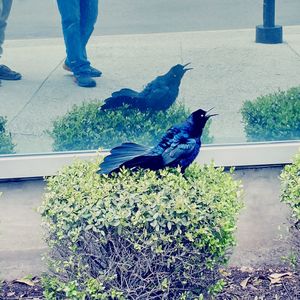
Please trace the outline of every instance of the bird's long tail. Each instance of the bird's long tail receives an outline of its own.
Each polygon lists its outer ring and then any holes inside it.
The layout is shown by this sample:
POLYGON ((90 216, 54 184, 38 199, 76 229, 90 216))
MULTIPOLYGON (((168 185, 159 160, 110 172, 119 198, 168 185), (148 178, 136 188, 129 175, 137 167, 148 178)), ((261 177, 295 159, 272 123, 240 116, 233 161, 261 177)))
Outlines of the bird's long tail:
POLYGON ((139 93, 135 91, 130 89, 124 88, 119 91, 112 93, 111 97, 110 97, 105 100, 104 99, 104 103, 101 107, 101 110, 112 109, 117 108, 125 104, 131 106, 135 106, 136 102, 138 101, 138 97, 139 93))
POLYGON ((111 154, 105 157, 104 161, 100 164, 100 168, 98 172, 100 174, 109 174, 113 172, 118 172, 121 167, 131 168, 135 168, 139 167, 144 168, 148 168, 154 170, 160 168, 161 164, 161 156, 151 153, 151 148, 143 146, 138 144, 132 143, 124 143, 121 145, 116 147, 111 150, 111 154))

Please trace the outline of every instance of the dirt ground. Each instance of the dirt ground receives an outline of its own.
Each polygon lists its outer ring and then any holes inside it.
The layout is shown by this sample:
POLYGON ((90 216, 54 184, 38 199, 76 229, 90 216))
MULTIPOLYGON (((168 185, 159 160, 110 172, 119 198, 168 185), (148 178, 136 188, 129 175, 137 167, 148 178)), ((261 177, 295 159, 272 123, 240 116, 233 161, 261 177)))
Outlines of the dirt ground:
POLYGON ((262 269, 244 269, 232 268, 224 271, 224 274, 226 285, 221 293, 216 298, 216 300, 233 300, 237 299, 254 300, 295 300, 300 299, 300 274, 294 271, 288 270, 286 269, 276 270, 268 268, 262 269))
MULTIPOLYGON (((300 299, 300 274, 294 271, 286 269, 279 270, 268 268, 261 269, 241 268, 231 268, 221 271, 226 284, 223 290, 214 300, 237 300, 241 299, 248 300, 295 300, 300 299)), ((43 299, 43 290, 39 278, 29 278, 19 281, 3 282, 1 286, 0 295, 0 300, 15 300, 24 299, 39 300, 43 299)))
POLYGON ((10 281, 11 282, 6 281, 0 282, 0 300, 7 300, 32 299, 37 300, 44 299, 43 294, 43 288, 42 290, 40 279, 36 277, 32 277, 34 278, 24 278, 20 280, 10 281))

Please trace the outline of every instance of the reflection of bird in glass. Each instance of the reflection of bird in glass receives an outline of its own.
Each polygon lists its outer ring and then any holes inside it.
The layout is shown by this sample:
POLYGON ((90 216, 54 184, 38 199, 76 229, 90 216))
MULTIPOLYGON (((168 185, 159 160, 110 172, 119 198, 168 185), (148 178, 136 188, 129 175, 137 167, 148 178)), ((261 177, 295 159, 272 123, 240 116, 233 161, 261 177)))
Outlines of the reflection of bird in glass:
POLYGON ((110 155, 106 156, 104 160, 100 165, 99 174, 109 174, 113 172, 118 172, 122 167, 129 168, 141 168, 155 170, 161 169, 167 167, 175 167, 180 166, 182 173, 192 163, 199 153, 201 145, 201 136, 206 123, 210 117, 217 115, 215 114, 207 114, 211 110, 207 111, 200 109, 191 114, 182 124, 176 125, 170 128, 160 141, 157 146, 151 148, 133 143, 125 143, 112 149, 110 155))
POLYGON ((125 104, 132 108, 136 108, 142 111, 149 109, 155 111, 168 109, 175 101, 177 97, 179 92, 179 88, 182 78, 186 71, 193 69, 191 68, 185 68, 188 64, 185 65, 177 64, 170 69, 165 75, 159 76, 148 84, 143 91, 139 92, 126 88, 122 89, 119 91, 112 93, 112 96, 104 101, 105 103, 101 106, 100 110, 113 109, 120 107, 125 104))

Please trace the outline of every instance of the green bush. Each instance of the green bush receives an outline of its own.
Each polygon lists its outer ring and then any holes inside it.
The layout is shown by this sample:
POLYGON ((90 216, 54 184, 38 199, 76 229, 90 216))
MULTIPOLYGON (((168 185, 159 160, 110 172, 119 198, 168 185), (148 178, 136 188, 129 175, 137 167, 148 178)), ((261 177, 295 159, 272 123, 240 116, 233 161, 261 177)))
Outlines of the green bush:
MULTIPOLYGON (((55 151, 82 150, 94 150, 100 148, 109 149, 116 146, 121 143, 128 141, 140 143, 144 145, 151 146, 155 145, 168 128, 185 120, 190 113, 183 105, 175 105, 165 112, 160 111, 156 113, 146 112, 141 112, 135 109, 131 109, 124 107, 114 111, 97 111, 100 106, 99 102, 95 101, 89 103, 85 103, 80 106, 74 106, 72 110, 64 116, 55 121, 53 131, 50 133, 54 140, 53 147, 55 151)), ((205 130, 202 138, 202 142, 207 143, 212 143, 212 137, 208 134, 210 122, 208 123, 205 130)))
POLYGON ((296 140, 300 139, 300 87, 296 88, 292 88, 286 91, 281 91, 271 94, 259 97, 254 101, 248 101, 244 102, 241 112, 245 126, 245 130, 248 141, 258 141, 281 140, 296 140))
POLYGON ((11 134, 7 132, 5 126, 6 128, 7 119, 1 116, 0 117, 0 154, 7 154, 14 153, 14 145, 12 142, 11 134))
POLYGON ((51 272, 44 280, 45 293, 46 299, 138 299, 142 300, 155 299, 203 299, 208 293, 217 292, 222 286, 217 268, 228 259, 228 251, 234 243, 234 234, 237 213, 241 207, 241 183, 233 180, 230 173, 225 173, 222 168, 192 164, 182 176, 179 169, 167 169, 156 172, 145 170, 134 172, 124 169, 118 174, 100 176, 96 174, 100 162, 85 162, 79 161, 64 169, 56 176, 48 179, 47 190, 41 212, 49 233, 48 242, 50 250, 48 259, 51 272))
POLYGON ((295 254, 293 257, 292 264, 300 266, 300 150, 295 156, 291 165, 286 165, 283 171, 280 176, 281 182, 281 198, 282 202, 287 203, 292 209, 293 214, 293 218, 295 222, 295 226, 292 226, 292 230, 291 230, 295 247, 295 254))
POLYGON ((295 219, 300 222, 300 150, 295 156, 291 165, 286 165, 283 171, 280 176, 281 180, 281 197, 282 201, 290 205, 293 211, 295 219))

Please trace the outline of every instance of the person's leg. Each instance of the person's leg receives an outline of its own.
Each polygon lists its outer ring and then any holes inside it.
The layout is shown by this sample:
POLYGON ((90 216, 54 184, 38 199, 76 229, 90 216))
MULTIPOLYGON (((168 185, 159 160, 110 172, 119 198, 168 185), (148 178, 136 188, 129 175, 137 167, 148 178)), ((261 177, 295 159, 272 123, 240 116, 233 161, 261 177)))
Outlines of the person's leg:
POLYGON ((71 69, 75 75, 84 72, 88 69, 90 64, 88 60, 84 57, 82 45, 81 41, 80 18, 80 0, 57 0, 59 11, 61 15, 62 27, 65 42, 67 57, 66 63, 71 69))
MULTIPOLYGON (((0 0, 0 58, 3 52, 2 46, 4 42, 5 35, 5 31, 7 24, 7 20, 10 13, 11 8, 12 4, 12 0, 0 0)), ((7 80, 18 80, 22 78, 21 74, 12 70, 8 67, 4 65, 0 65, 0 79, 7 80)))
POLYGON ((81 0, 80 3, 81 21, 80 19, 81 40, 83 52, 85 57, 87 58, 86 47, 87 44, 90 37, 94 30, 94 26, 96 22, 98 15, 98 0, 81 0))
POLYGON ((92 87, 96 86, 96 82, 91 78, 90 71, 90 65, 89 61, 85 58, 82 47, 81 39, 80 22, 81 15, 80 14, 80 0, 57 0, 58 7, 61 15, 63 33, 64 37, 67 55, 66 64, 71 70, 73 73, 77 84, 82 87, 92 87))
MULTIPOLYGON (((96 22, 98 15, 98 0, 81 0, 80 5, 80 10, 81 18, 80 22, 81 34, 81 40, 83 52, 84 57, 88 60, 87 55, 86 47, 90 37, 94 30, 94 26, 96 22)), ((103 74, 102 73, 101 71, 90 66, 90 73, 92 77, 99 77, 103 74)))
POLYGON ((9 15, 11 8, 12 4, 12 0, 0 0, 0 56, 1 56, 3 51, 2 46, 4 42, 5 35, 5 31, 7 24, 7 19, 9 15))

